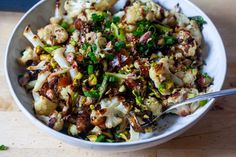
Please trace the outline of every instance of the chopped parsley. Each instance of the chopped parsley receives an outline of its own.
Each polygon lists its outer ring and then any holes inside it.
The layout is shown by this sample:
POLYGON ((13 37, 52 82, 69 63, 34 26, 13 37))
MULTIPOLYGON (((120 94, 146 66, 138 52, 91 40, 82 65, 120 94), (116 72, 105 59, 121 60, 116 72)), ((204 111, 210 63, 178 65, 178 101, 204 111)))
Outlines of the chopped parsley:
POLYGON ((83 94, 84 92, 84 96, 94 98, 99 98, 99 96, 100 96, 98 91, 97 90, 93 90, 93 89, 89 91, 84 91, 83 94))
POLYGON ((97 48, 97 45, 96 44, 92 44, 92 51, 95 52, 96 52, 97 48))
POLYGON ((69 24, 67 22, 63 21, 60 25, 62 27, 67 30, 69 28, 69 24))
POLYGON ((173 45, 175 42, 175 38, 171 36, 165 36, 164 39, 165 44, 168 45, 173 45))
POLYGON ((204 27, 202 26, 207 23, 202 16, 194 16, 189 18, 192 20, 195 20, 200 27, 200 28, 204 27))
POLYGON ((8 147, 4 145, 0 145, 0 151, 8 150, 8 147))
POLYGON ((83 45, 82 43, 82 50, 86 51, 90 45, 88 43, 84 43, 83 45))
POLYGON ((112 22, 116 24, 120 22, 120 17, 116 16, 113 16, 112 21, 112 22))
POLYGON ((95 22, 103 22, 107 16, 107 13, 105 12, 100 13, 102 14, 93 13, 91 16, 91 17, 94 23, 95 22))
POLYGON ((121 42, 116 42, 115 45, 115 49, 116 51, 120 51, 121 49, 126 47, 126 45, 124 41, 119 41, 121 42))
POLYGON ((94 53, 93 52, 89 52, 88 55, 88 57, 92 60, 94 64, 98 63, 97 59, 94 53))

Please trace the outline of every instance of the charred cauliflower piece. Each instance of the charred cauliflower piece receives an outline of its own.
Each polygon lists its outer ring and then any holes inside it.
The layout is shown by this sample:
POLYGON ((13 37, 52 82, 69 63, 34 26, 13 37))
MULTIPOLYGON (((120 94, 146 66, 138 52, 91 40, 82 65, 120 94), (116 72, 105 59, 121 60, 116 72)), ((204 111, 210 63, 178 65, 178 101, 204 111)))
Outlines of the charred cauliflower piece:
POLYGON ((183 55, 183 56, 187 57, 191 57, 195 56, 196 52, 196 51, 198 47, 196 40, 192 37, 190 32, 186 30, 181 30, 177 33, 176 38, 178 39, 179 43, 177 47, 178 51, 179 49, 183 55))
POLYGON ((190 31, 191 35, 196 41, 199 47, 201 45, 202 41, 202 34, 200 29, 199 26, 195 20, 191 20, 190 23, 186 28, 186 29, 190 31))
POLYGON ((38 36, 33 33, 30 26, 29 25, 27 26, 26 27, 23 33, 23 34, 34 47, 35 48, 39 47, 43 47, 44 45, 38 36))
POLYGON ((63 129, 64 122, 62 118, 62 114, 57 112, 58 111, 54 111, 50 116, 49 122, 49 126, 55 130, 59 131, 63 129))
POLYGON ((140 0, 145 6, 146 4, 145 8, 147 13, 146 14, 146 19, 152 21, 157 20, 161 18, 162 18, 163 15, 167 16, 168 12, 159 5, 151 0, 140 0))
POLYGON ((152 97, 149 97, 145 99, 144 102, 144 103, 153 114, 155 116, 157 116, 161 114, 162 110, 162 106, 158 101, 156 98, 152 97))
POLYGON ((32 61, 37 59, 37 55, 33 50, 31 47, 27 47, 23 53, 22 57, 18 59, 18 62, 23 65, 25 65, 28 61, 32 61))
POLYGON ((57 105, 58 104, 54 103, 47 98, 43 96, 40 96, 35 94, 34 97, 35 101, 34 104, 34 108, 37 115, 43 115, 47 116, 49 115, 56 109, 57 105))
POLYGON ((162 95, 168 95, 170 94, 170 90, 174 85, 172 79, 172 75, 169 69, 168 59, 166 58, 162 58, 159 62, 155 63, 152 64, 150 69, 149 72, 149 76, 154 83, 156 88, 160 91, 162 95))
POLYGON ((129 109, 129 107, 124 105, 125 104, 121 101, 120 101, 118 97, 114 97, 110 99, 105 99, 101 100, 101 109, 97 111, 92 113, 91 115, 91 119, 100 119, 103 117, 105 117, 106 118, 105 123, 106 128, 111 128, 115 127, 122 122, 122 118, 128 113, 129 109))
POLYGON ((38 30, 38 34, 39 38, 45 42, 46 44, 51 45, 55 45, 64 43, 68 38, 68 34, 66 30, 64 28, 57 24, 50 24, 46 26, 45 27, 38 30))
POLYGON ((140 2, 136 2, 134 3, 133 4, 133 5, 127 8, 125 16, 125 20, 127 24, 133 24, 133 26, 136 22, 144 19, 143 12, 144 12, 142 4, 140 2))
POLYGON ((61 1, 63 0, 56 0, 56 5, 55 12, 54 16, 50 18, 50 22, 53 24, 58 24, 62 21, 63 17, 62 5, 61 1))
MULTIPOLYGON (((178 91, 170 97, 169 97, 167 101, 168 103, 168 105, 176 104, 177 103, 185 100, 186 99, 194 97, 199 94, 198 90, 193 88, 183 88, 179 91, 178 91)), ((199 103, 197 102, 195 103, 194 103, 180 107, 176 110, 173 111, 173 113, 174 113, 181 116, 186 116, 192 113, 199 107, 199 103)))
POLYGON ((118 0, 66 0, 64 8, 68 12, 70 17, 77 17, 80 13, 86 9, 90 9, 94 8, 94 9, 99 11, 110 10, 117 1, 118 0))
POLYGON ((44 84, 46 81, 47 83, 47 79, 50 74, 50 72, 41 72, 38 77, 32 92, 33 93, 34 103, 34 108, 37 115, 43 115, 47 116, 53 112, 56 109, 57 105, 57 104, 51 101, 47 98, 43 96, 39 95, 39 93, 38 93, 44 84))

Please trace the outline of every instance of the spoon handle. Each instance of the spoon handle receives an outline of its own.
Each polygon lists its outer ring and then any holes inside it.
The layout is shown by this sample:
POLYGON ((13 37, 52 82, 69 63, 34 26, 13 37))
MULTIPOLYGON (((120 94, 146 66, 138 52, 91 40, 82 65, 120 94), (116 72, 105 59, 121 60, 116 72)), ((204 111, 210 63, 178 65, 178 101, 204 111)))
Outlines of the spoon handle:
POLYGON ((199 101, 203 100, 207 100, 208 99, 220 97, 232 95, 236 94, 236 88, 232 88, 234 89, 228 89, 215 92, 213 92, 197 96, 193 98, 188 99, 182 102, 176 104, 168 108, 165 112, 166 113, 172 110, 182 106, 188 104, 199 101))

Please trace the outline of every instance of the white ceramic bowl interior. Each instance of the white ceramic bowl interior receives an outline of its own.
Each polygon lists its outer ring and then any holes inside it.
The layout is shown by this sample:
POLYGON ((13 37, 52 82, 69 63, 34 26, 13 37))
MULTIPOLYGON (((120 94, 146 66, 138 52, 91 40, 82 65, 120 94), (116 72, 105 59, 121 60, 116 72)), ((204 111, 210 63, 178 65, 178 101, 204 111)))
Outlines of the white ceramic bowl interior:
MULTIPOLYGON (((7 80, 12 94, 16 103, 22 111, 35 125, 49 133, 50 135, 74 145, 90 149, 116 151, 128 151, 142 149, 166 142, 182 133, 194 124, 206 113, 213 103, 213 100, 198 110, 193 114, 187 117, 167 116, 160 123, 162 129, 154 135, 150 134, 145 135, 142 140, 134 142, 116 143, 94 143, 76 138, 67 135, 53 130, 35 118, 32 107, 32 98, 30 94, 26 92, 23 88, 19 86, 17 79, 18 75, 22 73, 23 69, 17 64, 16 59, 21 56, 21 51, 25 49, 26 46, 30 44, 23 36, 22 34, 25 27, 30 24, 34 32, 41 27, 46 25, 49 21, 49 18, 54 15, 55 0, 44 0, 46 1, 41 1, 25 14, 16 27, 10 39, 6 53, 5 64, 7 80)), ((155 0, 166 8, 171 9, 178 3, 179 3, 184 13, 188 16, 194 16, 201 15, 208 23, 204 27, 203 32, 205 43, 204 54, 205 52, 205 60, 208 65, 204 67, 204 71, 208 72, 210 76, 214 76, 214 84, 211 88, 212 91, 217 91, 221 89, 226 73, 226 58, 224 46, 220 36, 214 25, 208 17, 196 6, 187 0, 155 0)))

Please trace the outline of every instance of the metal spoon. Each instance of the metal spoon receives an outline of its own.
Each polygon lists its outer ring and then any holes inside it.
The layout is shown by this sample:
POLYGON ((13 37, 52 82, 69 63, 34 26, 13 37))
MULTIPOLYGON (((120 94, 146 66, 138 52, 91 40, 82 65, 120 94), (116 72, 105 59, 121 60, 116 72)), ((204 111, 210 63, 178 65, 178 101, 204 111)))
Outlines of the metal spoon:
POLYGON ((236 88, 234 88, 232 89, 222 90, 220 91, 208 93, 201 95, 197 96, 193 98, 188 99, 173 105, 167 109, 159 115, 153 119, 152 120, 152 121, 145 123, 140 126, 143 128, 145 128, 149 126, 155 122, 156 122, 158 118, 159 118, 165 114, 169 113, 175 109, 177 109, 179 107, 196 102, 203 100, 204 100, 220 97, 232 95, 236 94, 236 88))

